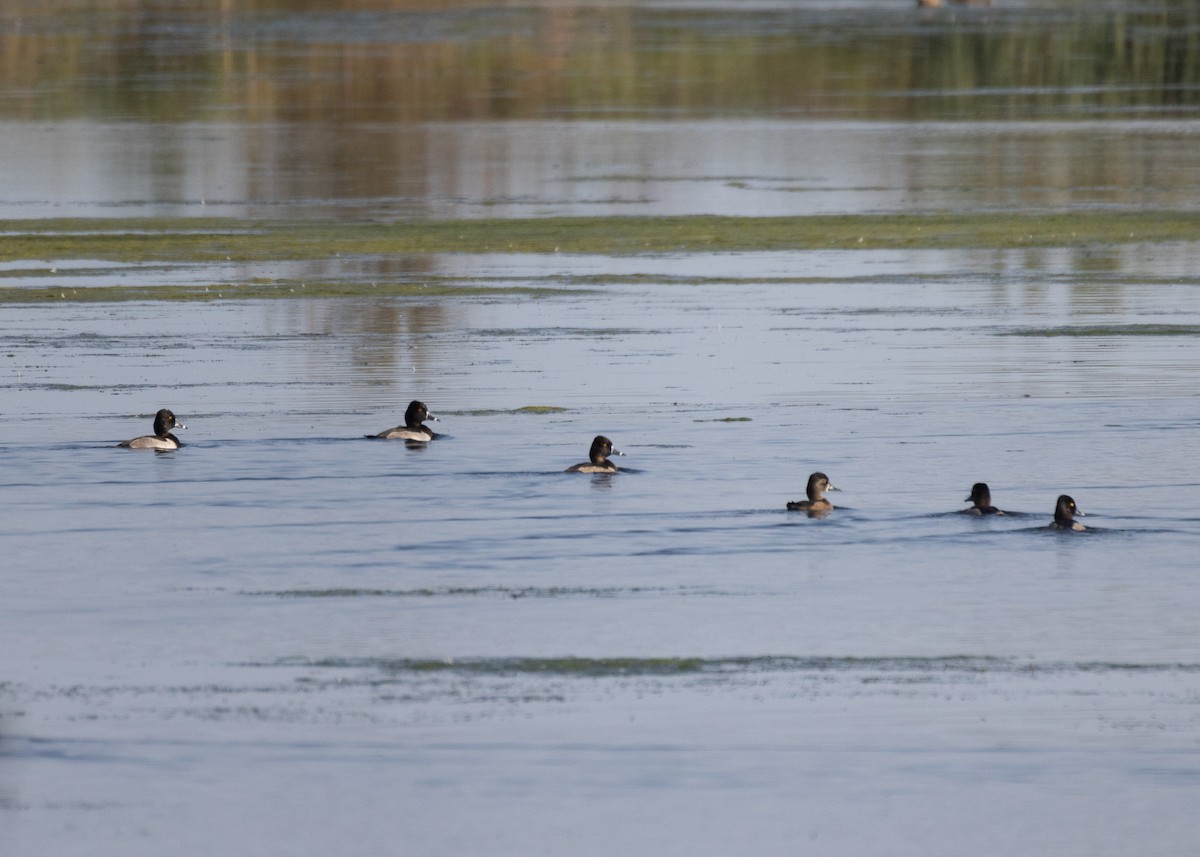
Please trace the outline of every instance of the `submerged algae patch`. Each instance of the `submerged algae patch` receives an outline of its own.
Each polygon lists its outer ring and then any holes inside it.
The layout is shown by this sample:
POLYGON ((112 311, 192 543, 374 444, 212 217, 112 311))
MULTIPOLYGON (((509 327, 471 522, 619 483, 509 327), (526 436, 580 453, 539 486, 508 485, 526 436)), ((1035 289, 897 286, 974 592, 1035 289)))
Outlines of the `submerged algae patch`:
POLYGON ((136 261, 222 261, 322 259, 336 256, 465 253, 564 253, 610 255, 671 252, 880 248, 1007 248, 1195 240, 1200 231, 1200 213, 1171 211, 1143 212, 1090 211, 1067 213, 1023 213, 1019 212, 761 217, 578 217, 316 224, 308 221, 60 220, 0 222, 0 261, 44 259, 94 259, 136 261))
POLYGON ((248 592, 242 594, 254 596, 273 596, 283 598, 354 598, 367 597, 416 598, 498 596, 514 599, 531 598, 590 597, 610 598, 626 595, 661 594, 673 591, 665 587, 582 587, 552 586, 544 587, 524 586, 449 586, 412 589, 348 588, 312 589, 248 592))
POLYGON ((566 413, 570 410, 566 407, 538 405, 532 405, 509 409, 476 409, 456 411, 446 411, 445 413, 454 415, 480 417, 487 416, 514 415, 522 414, 529 415, 542 415, 566 413))
POLYGON ((1002 335, 1026 337, 1078 337, 1082 338, 1128 336, 1151 337, 1200 336, 1200 325, 1172 324, 1107 324, 1097 325, 1062 326, 1039 328, 1023 328, 1006 332, 1002 335))
POLYGON ((531 405, 518 408, 513 413, 531 414, 535 414, 539 415, 546 414, 567 413, 568 409, 564 407, 543 405, 531 405))
POLYGON ((531 674, 573 675, 587 677, 690 674, 754 674, 767 672, 850 673, 887 673, 904 675, 971 674, 994 672, 1029 672, 1035 669, 1071 669, 1072 665, 1053 664, 1031 665, 1014 659, 965 655, 921 657, 869 657, 760 655, 704 658, 697 656, 656 657, 491 657, 430 659, 379 657, 284 658, 272 663, 252 665, 336 669, 370 669, 390 673, 448 673, 462 676, 531 674))
MULTIPOLYGON (((1129 244, 1195 243, 1200 235, 1200 212, 1087 212, 1071 213, 989 213, 813 216, 809 217, 580 217, 379 223, 288 221, 173 220, 60 220, 0 222, 0 269, 36 274, 36 282, 0 289, 0 304, 56 301, 184 301, 351 296, 440 297, 527 295, 540 296, 623 283, 692 284, 739 281, 737 277, 665 274, 541 272, 530 277, 482 280, 433 274, 434 258, 459 255, 551 255, 557 253, 618 257, 766 251, 1021 249, 1063 247, 1091 248, 1129 244), (192 266, 197 269, 170 283, 106 279, 105 265, 136 265, 150 271, 163 267, 192 266), (253 277, 231 282, 227 272, 250 263, 260 271, 296 262, 313 263, 320 281, 253 277), (401 272, 382 276, 396 281, 381 283, 362 275, 361 268, 375 266, 401 272), (350 263, 353 275, 329 274, 331 260, 350 263), (67 269, 75 262, 74 280, 57 278, 54 265, 67 269)), ((772 283, 797 284, 827 279, 801 275, 771 278, 772 283)))
POLYGON ((198 285, 92 286, 81 288, 58 288, 0 287, 0 303, 46 303, 60 301, 83 302, 170 301, 183 302, 198 302, 220 300, 256 300, 290 298, 325 298, 374 296, 395 298, 490 297, 512 296, 535 297, 564 293, 568 290, 550 288, 507 286, 488 286, 460 280, 441 280, 427 278, 421 283, 308 282, 304 283, 276 282, 267 283, 257 282, 198 285))
POLYGON ((372 668, 395 673, 423 673, 442 672, 483 675, 542 674, 593 676, 659 675, 700 672, 710 665, 703 658, 652 658, 616 657, 589 658, 568 656, 541 658, 485 658, 455 660, 388 658, 359 660, 333 658, 310 662, 308 666, 330 668, 372 668))

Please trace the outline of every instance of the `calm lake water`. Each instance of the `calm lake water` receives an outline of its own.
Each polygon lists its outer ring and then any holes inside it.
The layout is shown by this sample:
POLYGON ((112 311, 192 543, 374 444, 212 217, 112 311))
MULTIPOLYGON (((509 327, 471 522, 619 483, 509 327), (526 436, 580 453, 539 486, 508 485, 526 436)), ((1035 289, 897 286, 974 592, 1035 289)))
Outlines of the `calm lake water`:
MULTIPOLYGON (((65 258, 4 262, 2 285, 62 288, 62 302, 0 304, 0 837, 5 855, 446 854, 1186 855, 1200 842, 1200 603, 1196 377, 1200 368, 1200 242, 1136 242, 1080 248, 689 253, 627 256, 475 252, 303 262, 162 265, 65 258), (229 296, 207 302, 84 302, 78 292, 122 283, 195 284, 229 296), (267 277, 361 284, 358 297, 237 300, 236 285, 267 277), (361 438, 397 424, 411 398, 427 402, 444 437, 422 448, 361 438), (159 406, 179 414, 186 448, 168 454, 114 449, 115 442, 147 432, 159 406), (370 297, 368 283, 452 277, 481 287, 475 296, 370 297), (814 469, 830 474, 840 508, 822 520, 784 511, 814 469), (615 476, 564 474, 601 432, 625 453, 615 476), (1063 535, 1046 529, 1058 493, 1076 498, 1090 531, 1063 535), (957 514, 975 480, 1011 515, 983 520, 957 514)), ((209 216, 346 219, 1005 211, 1194 210, 1200 195, 1200 57, 1191 5, 997 4, 989 10, 916 10, 906 3, 635 4, 618 8, 352 3, 332 12, 276 1, 238 12, 222 4, 19 4, 0 13, 0 212, 10 233, 35 218, 209 216)))

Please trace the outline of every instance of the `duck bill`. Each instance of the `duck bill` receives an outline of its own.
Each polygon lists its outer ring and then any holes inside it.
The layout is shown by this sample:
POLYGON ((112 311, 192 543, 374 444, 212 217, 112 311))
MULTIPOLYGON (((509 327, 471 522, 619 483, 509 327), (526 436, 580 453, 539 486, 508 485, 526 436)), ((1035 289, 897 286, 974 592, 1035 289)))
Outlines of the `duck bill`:
POLYGON ((618 450, 614 449, 612 449, 610 455, 617 456, 622 456, 625 454, 624 453, 618 450))

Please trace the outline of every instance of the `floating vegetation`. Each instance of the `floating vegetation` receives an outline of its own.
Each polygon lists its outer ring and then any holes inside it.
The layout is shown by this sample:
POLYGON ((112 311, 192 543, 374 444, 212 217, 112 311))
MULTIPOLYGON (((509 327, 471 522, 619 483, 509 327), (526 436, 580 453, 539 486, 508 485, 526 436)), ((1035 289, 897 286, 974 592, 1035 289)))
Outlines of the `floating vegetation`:
MULTIPOLYGON (((389 672, 434 673, 448 672, 458 674, 487 675, 542 674, 596 676, 661 675, 702 672, 713 663, 701 658, 645 658, 623 657, 597 658, 566 657, 550 658, 524 658, 514 657, 459 660, 419 659, 322 659, 301 664, 305 666, 331 668, 374 668, 389 672)), ((296 662, 284 662, 279 665, 302 665, 296 662)))
POLYGON ((1157 337, 1186 336, 1200 336, 1200 325, 1174 324, 1106 324, 1096 325, 1062 326, 1042 328, 1023 328, 1007 332, 1003 335, 1029 337, 1103 337, 1126 336, 1157 337))
POLYGON ((341 282, 259 282, 182 285, 95 285, 84 288, 32 287, 0 287, 0 303, 91 302, 162 301, 203 302, 221 300, 252 300, 294 298, 325 298, 369 296, 432 299, 440 297, 497 297, 508 296, 541 297, 568 292, 551 288, 483 285, 459 280, 438 280, 430 278, 422 282, 381 283, 341 282))
POLYGON ((1192 242, 1200 232, 1200 211, 1091 211, 1063 213, 991 212, 932 214, 879 214, 763 217, 663 216, 568 217, 396 222, 392 223, 162 219, 127 219, 0 221, 0 261, 81 259, 147 262, 211 262, 320 259, 353 256, 454 253, 556 253, 622 255, 647 253, 870 248, 988 249, 1126 244, 1175 241, 1192 242))
POLYGON ((452 414, 458 416, 468 416, 481 417, 507 415, 543 415, 565 413, 569 412, 568 408, 556 406, 540 405, 531 405, 510 409, 473 409, 453 411, 445 411, 446 414, 452 414))
POLYGON ((575 674, 591 676, 604 675, 656 675, 673 674, 851 670, 919 672, 978 672, 1009 671, 1011 662, 1000 658, 960 656, 924 658, 886 658, 762 656, 713 658, 689 657, 611 657, 591 658, 566 656, 562 657, 516 657, 448 659, 364 658, 284 659, 273 665, 344 669, 349 668, 369 668, 392 672, 482 674, 575 674))
POLYGON ((704 658, 700 657, 518 657, 421 659, 399 658, 286 658, 273 662, 248 665, 340 669, 375 669, 393 673, 449 673, 467 675, 551 674, 558 675, 607 676, 694 674, 724 674, 779 672, 830 672, 913 675, 958 674, 1013 674, 1121 672, 1200 672, 1200 663, 1038 662, 990 656, 894 657, 785 656, 765 655, 760 656, 704 658))
POLYGON ((319 589, 300 589, 273 591, 249 592, 243 594, 292 598, 339 598, 380 597, 413 598, 494 595, 516 598, 547 598, 577 596, 604 597, 614 597, 618 595, 670 591, 663 587, 525 587, 482 586, 478 587, 435 587, 407 589, 361 588, 346 587, 319 589))
POLYGON ((531 414, 539 414, 537 415, 548 414, 565 413, 569 410, 565 407, 541 405, 530 405, 521 407, 516 409, 514 413, 531 414))
MULTIPOLYGON (((988 212, 945 214, 890 214, 765 217, 571 217, 397 222, 393 223, 140 219, 0 221, 0 261, 14 271, 40 270, 51 264, 65 271, 73 261, 86 262, 92 281, 82 288, 57 286, 55 271, 37 277, 37 284, 0 288, 0 303, 68 301, 193 301, 311 297, 374 296, 404 297, 535 296, 570 293, 582 286, 601 288, 613 282, 687 283, 738 282, 738 278, 650 276, 645 274, 550 276, 484 282, 471 278, 444 278, 419 272, 402 274, 397 282, 368 282, 358 278, 311 281, 277 280, 248 275, 245 281, 212 281, 207 265, 416 258, 440 254, 580 254, 618 256, 728 252, 885 249, 963 249, 1094 248, 1136 243, 1195 242, 1200 232, 1200 212, 1159 211, 1143 212, 1094 211, 1065 213, 988 212), (157 266, 198 266, 195 284, 133 284, 108 279, 104 263, 137 264, 146 276, 157 266)), ((815 281, 811 277, 775 278, 779 283, 815 281)))

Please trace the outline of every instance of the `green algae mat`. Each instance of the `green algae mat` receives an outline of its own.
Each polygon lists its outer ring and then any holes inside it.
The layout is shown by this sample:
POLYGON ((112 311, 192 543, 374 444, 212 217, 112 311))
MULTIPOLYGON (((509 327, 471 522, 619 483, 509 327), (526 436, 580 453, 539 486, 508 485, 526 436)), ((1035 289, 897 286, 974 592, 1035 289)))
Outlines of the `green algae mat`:
POLYGON ((343 257, 378 258, 443 254, 580 254, 618 256, 728 252, 886 249, 943 250, 1093 247, 1197 241, 1200 236, 1200 213, 1171 211, 1147 212, 1088 211, 1072 213, 968 213, 744 218, 700 216, 496 219, 402 222, 343 222, 170 219, 85 219, 0 222, 0 302, 159 300, 209 300, 222 298, 325 297, 372 295, 421 296, 518 293, 547 294, 544 288, 423 275, 376 282, 274 278, 219 284, 204 272, 207 264, 304 262, 343 257), (195 283, 165 285, 155 281, 155 267, 198 266, 195 283), (145 265, 135 282, 104 277, 104 268, 88 265, 145 265), (72 290, 60 287, 61 269, 96 281, 72 290), (19 277, 23 284, 4 286, 19 277))

